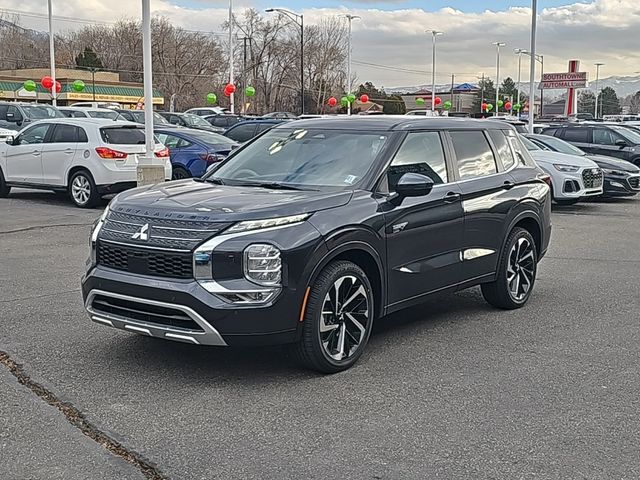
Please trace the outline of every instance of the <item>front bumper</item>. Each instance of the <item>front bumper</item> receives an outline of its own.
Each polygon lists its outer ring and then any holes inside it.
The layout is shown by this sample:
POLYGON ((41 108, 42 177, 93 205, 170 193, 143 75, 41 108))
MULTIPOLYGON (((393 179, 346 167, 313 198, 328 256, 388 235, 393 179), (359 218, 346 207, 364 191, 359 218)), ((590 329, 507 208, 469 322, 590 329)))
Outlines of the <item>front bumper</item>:
POLYGON ((603 186, 601 169, 599 170, 600 180, 595 182, 590 181, 590 184, 585 184, 586 171, 588 176, 597 169, 583 168, 576 172, 561 172, 553 169, 550 174, 552 178, 554 199, 563 200, 574 200, 587 197, 595 197, 603 194, 603 186))
POLYGON ((640 175, 630 175, 626 176, 614 175, 605 175, 604 182, 604 196, 632 196, 640 193, 640 175))

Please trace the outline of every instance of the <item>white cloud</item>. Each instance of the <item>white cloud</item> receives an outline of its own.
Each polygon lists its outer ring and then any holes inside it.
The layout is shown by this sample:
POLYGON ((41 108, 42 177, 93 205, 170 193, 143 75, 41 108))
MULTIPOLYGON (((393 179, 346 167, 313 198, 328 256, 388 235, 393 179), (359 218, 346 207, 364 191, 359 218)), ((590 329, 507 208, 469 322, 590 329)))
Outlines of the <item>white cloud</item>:
MULTIPOLYGON (((438 83, 445 83, 453 72, 459 81, 473 81, 482 73, 493 76, 495 72, 495 48, 490 44, 495 41, 506 42, 502 64, 503 75, 516 76, 517 60, 511 52, 514 47, 529 48, 530 9, 516 6, 504 11, 486 11, 479 13, 465 13, 450 7, 431 12, 419 9, 403 9, 388 11, 371 8, 354 8, 347 11, 362 16, 361 20, 353 23, 353 58, 358 61, 393 66, 396 70, 353 65, 360 81, 370 80, 379 85, 391 86, 429 83, 431 59, 430 37, 423 32, 433 27, 446 32, 438 39, 438 83), (420 73, 406 72, 401 69, 424 71, 420 73)), ((565 71, 569 59, 581 59, 583 70, 594 72, 593 62, 600 61, 606 63, 601 75, 630 74, 640 70, 640 45, 638 33, 640 26, 640 7, 635 0, 595 0, 588 3, 576 3, 564 6, 544 9, 539 16, 538 51, 545 56, 545 71, 565 71)), ((176 5, 169 0, 151 0, 154 13, 166 15, 175 23, 189 29, 219 32, 227 14, 224 4, 215 0, 202 2, 202 8, 188 8, 176 5)), ((140 2, 133 0, 67 0, 54 2, 56 15, 94 19, 98 21, 113 21, 125 17, 140 17, 140 2)), ((4 0, 3 8, 45 13, 41 0, 4 0)), ((342 14, 347 9, 304 9, 306 23, 315 23, 323 17, 342 14)), ((22 23, 45 28, 44 20, 24 17, 22 23)), ((251 6, 252 0, 235 1, 237 10, 251 6)), ((78 28, 78 23, 58 22, 61 29, 78 28)), ((523 75, 529 70, 523 66, 523 75)))

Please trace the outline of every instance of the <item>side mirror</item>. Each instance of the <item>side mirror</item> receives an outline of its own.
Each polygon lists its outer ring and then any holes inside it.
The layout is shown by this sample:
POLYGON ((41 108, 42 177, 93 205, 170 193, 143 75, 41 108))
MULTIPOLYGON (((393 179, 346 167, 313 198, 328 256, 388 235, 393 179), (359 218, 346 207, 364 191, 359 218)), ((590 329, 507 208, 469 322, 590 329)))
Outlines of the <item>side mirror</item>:
POLYGON ((14 145, 15 139, 13 136, 9 136, 5 138, 5 143, 9 145, 14 145))
POLYGON ((432 191, 434 184, 433 180, 425 175, 410 172, 402 175, 397 184, 395 190, 397 194, 400 198, 426 196, 432 191))
POLYGON ((628 144, 625 140, 621 139, 617 139, 619 140, 616 140, 615 145, 621 148, 627 147, 628 145, 628 144))

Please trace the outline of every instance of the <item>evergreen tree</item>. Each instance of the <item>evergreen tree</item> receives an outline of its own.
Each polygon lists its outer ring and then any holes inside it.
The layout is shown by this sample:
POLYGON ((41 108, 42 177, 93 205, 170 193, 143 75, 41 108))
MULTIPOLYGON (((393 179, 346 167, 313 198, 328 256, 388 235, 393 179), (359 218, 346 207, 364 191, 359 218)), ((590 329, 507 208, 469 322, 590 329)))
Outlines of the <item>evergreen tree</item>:
POLYGON ((77 56, 76 57, 76 65, 81 68, 88 69, 93 69, 91 68, 99 69, 103 69, 103 65, 102 62, 95 52, 89 47, 85 47, 84 51, 77 56))
POLYGON ((610 87, 606 87, 601 90, 600 95, 598 101, 598 105, 600 116, 609 115, 615 115, 621 113, 621 108, 620 101, 614 89, 610 87))
POLYGON ((578 113, 593 113, 595 109, 595 95, 593 92, 586 90, 579 92, 578 99, 578 113))
POLYGON ((490 103, 495 103, 495 98, 496 94, 494 82, 489 78, 485 77, 484 81, 481 80, 478 85, 480 91, 478 96, 474 102, 473 107, 473 111, 479 113, 481 109, 481 105, 483 102, 490 103))

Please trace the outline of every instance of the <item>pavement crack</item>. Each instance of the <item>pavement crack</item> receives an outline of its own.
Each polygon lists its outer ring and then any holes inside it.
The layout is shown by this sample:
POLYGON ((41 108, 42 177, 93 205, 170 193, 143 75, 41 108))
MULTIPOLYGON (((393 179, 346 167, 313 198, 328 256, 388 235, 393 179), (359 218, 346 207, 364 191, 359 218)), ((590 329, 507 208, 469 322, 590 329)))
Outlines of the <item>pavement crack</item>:
POLYGON ((34 230, 63 227, 84 226, 90 226, 94 223, 69 223, 65 224, 40 225, 21 228, 13 230, 0 231, 0 235, 3 234, 8 234, 17 233, 34 230))
POLYGON ((55 296, 64 295, 72 293, 76 293, 80 292, 80 288, 75 289, 62 291, 52 293, 36 295, 27 296, 8 299, 4 299, 0 300, 0 304, 5 303, 9 303, 28 300, 39 299, 55 296))
POLYGON ((69 422, 73 426, 114 455, 118 456, 136 467, 147 479, 156 480, 166 480, 170 478, 164 474, 154 465, 137 453, 125 447, 119 442, 103 432, 96 426, 85 418, 84 414, 71 404, 62 401, 53 393, 31 379, 20 364, 16 363, 6 352, 0 350, 0 361, 19 382, 31 390, 36 396, 61 412, 69 422))

